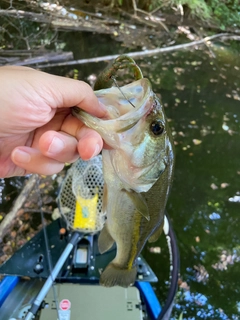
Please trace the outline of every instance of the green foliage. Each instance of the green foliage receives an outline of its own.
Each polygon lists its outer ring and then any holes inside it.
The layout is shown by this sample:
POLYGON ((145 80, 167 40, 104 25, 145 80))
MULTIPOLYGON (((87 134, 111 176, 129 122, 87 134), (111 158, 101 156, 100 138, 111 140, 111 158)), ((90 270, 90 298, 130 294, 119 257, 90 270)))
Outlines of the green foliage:
POLYGON ((223 30, 226 26, 233 26, 234 24, 239 27, 240 25, 240 4, 239 0, 224 0, 226 1, 210 0, 210 5, 212 8, 213 13, 213 17, 217 20, 223 30))
POLYGON ((217 23, 223 31, 226 27, 240 27, 240 0, 221 0, 223 1, 215 0, 155 0, 151 0, 151 6, 154 7, 160 6, 168 10, 170 7, 175 8, 183 8, 184 15, 189 15, 200 19, 205 21, 217 23))
POLYGON ((190 15, 196 16, 202 19, 203 20, 207 20, 211 18, 212 11, 205 1, 199 0, 170 0, 173 6, 174 5, 181 5, 186 7, 189 8, 190 12, 190 15))

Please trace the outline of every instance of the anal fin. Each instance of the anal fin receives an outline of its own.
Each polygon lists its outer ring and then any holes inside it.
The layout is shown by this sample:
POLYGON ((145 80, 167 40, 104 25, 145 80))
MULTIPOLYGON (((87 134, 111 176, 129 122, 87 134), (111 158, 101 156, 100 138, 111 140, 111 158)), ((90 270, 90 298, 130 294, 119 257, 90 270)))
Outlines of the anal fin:
POLYGON ((161 234, 163 230, 163 228, 164 222, 162 222, 156 229, 153 234, 149 237, 148 242, 152 243, 153 242, 157 241, 161 234))

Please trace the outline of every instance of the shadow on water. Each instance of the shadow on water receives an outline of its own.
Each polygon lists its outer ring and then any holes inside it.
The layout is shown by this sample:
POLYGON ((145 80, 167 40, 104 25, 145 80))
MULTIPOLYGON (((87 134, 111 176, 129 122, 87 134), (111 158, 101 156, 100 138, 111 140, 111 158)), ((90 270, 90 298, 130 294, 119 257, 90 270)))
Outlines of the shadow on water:
MULTIPOLYGON (((176 150, 176 163, 175 176, 171 194, 168 204, 168 209, 178 240, 181 257, 181 272, 180 287, 171 319, 177 319, 183 310, 185 319, 237 319, 240 315, 240 235, 239 231, 240 193, 239 183, 240 173, 240 141, 240 63, 237 53, 237 49, 233 50, 216 45, 209 50, 205 47, 190 51, 182 51, 138 60, 144 75, 151 80, 155 92, 160 94, 168 116, 174 137, 176 150), (211 51, 216 55, 215 59, 211 57, 211 51)), ((115 42, 108 36, 70 32, 61 35, 61 41, 66 43, 65 50, 73 50, 75 59, 126 52, 126 48, 115 42)), ((159 283, 154 287, 161 301, 165 300, 169 266, 165 240, 163 236, 156 244, 147 244, 144 250, 145 257, 159 278, 159 283)), ((87 81, 89 75, 99 73, 107 63, 99 63, 81 66, 47 69, 51 73, 64 75, 78 69, 78 78, 87 81)))

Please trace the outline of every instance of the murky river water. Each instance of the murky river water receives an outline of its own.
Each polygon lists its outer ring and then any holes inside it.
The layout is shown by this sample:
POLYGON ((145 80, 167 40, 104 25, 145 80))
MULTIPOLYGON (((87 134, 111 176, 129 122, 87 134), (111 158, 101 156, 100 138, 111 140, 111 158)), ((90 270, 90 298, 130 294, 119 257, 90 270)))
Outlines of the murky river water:
MULTIPOLYGON (((210 49, 204 46, 192 51, 181 51, 137 60, 145 76, 151 80, 155 92, 160 94, 167 113, 175 140, 176 156, 175 177, 168 205, 168 209, 178 241, 181 258, 181 277, 180 286, 173 312, 173 319, 177 319, 183 310, 185 319, 238 319, 240 315, 240 183, 240 62, 238 49, 222 48, 218 43, 210 49), (212 52, 216 57, 212 58, 212 52)), ((65 49, 73 51, 76 59, 127 52, 126 48, 122 47, 106 36, 96 36, 87 34, 87 41, 74 32, 61 37, 67 44, 65 49)), ((166 282, 168 278, 168 254, 166 248, 166 241, 163 236, 159 241, 151 246, 147 244, 143 254, 159 278, 159 283, 154 286, 161 302, 165 300, 166 293, 166 282)), ((79 78, 86 80, 90 74, 98 74, 107 64, 99 63, 73 67, 79 71, 79 78)), ((65 68, 53 68, 47 72, 65 75, 69 69, 65 68)), ((8 194, 7 188, 17 180, 12 179, 6 183, 4 194, 8 194)), ((4 199, 0 210, 7 211, 9 204, 4 199)), ((0 181, 0 187, 5 184, 0 181)))

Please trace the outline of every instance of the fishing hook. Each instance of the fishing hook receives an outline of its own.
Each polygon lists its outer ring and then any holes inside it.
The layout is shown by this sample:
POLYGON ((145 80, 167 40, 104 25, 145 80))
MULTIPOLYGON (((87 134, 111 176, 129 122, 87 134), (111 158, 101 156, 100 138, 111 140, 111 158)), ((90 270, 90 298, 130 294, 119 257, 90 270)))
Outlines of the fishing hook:
POLYGON ((111 76, 111 78, 116 86, 119 90, 123 96, 129 103, 130 104, 135 108, 135 107, 131 101, 127 98, 122 90, 117 83, 116 78, 113 76, 111 76))

